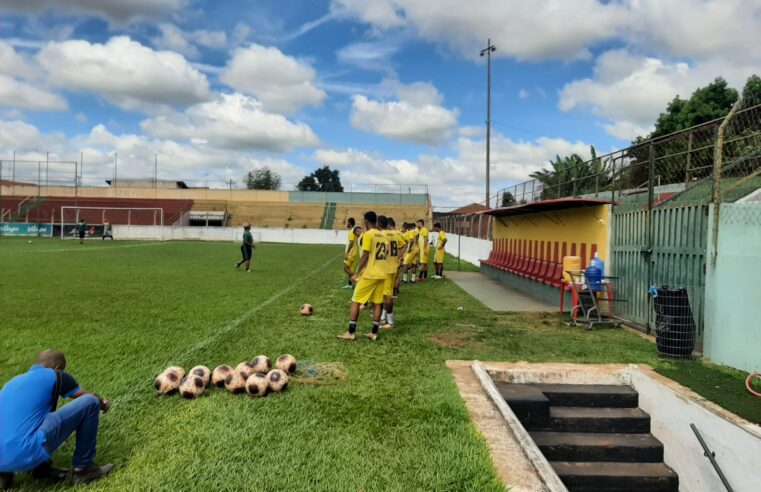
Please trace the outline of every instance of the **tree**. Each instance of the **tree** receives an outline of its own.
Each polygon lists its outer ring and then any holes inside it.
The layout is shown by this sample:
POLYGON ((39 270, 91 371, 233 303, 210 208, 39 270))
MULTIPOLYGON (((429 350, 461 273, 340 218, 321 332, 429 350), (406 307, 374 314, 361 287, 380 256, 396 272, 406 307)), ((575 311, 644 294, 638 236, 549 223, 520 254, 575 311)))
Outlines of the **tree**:
POLYGON ((297 188, 300 191, 344 192, 344 189, 340 181, 340 170, 331 170, 327 165, 317 169, 311 174, 306 176, 298 183, 297 188))
POLYGON ((508 207, 516 205, 516 201, 512 193, 507 191, 503 193, 501 206, 504 207, 508 207))
POLYGON ((279 190, 281 185, 281 177, 277 172, 273 171, 267 167, 263 167, 249 172, 245 175, 242 181, 245 184, 247 189, 264 190, 279 190))
POLYGON ((757 75, 752 75, 747 80, 742 92, 743 107, 748 108, 761 104, 761 78, 757 75))
POLYGON ((564 157, 556 156, 555 160, 550 162, 551 168, 533 173, 529 176, 538 181, 542 185, 540 199, 553 199, 599 192, 608 186, 612 180, 608 163, 597 157, 596 150, 591 146, 591 159, 587 161, 577 154, 564 157))

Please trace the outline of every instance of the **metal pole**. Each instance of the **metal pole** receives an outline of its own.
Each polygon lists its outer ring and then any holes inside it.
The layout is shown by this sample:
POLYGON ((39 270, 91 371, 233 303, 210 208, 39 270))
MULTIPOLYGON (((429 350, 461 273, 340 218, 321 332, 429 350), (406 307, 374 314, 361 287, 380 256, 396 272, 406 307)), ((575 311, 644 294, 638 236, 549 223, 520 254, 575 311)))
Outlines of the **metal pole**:
POLYGON ((701 435, 694 423, 691 423, 690 426, 704 451, 704 456, 708 458, 711 464, 717 473, 722 483, 728 492, 733 492, 733 489, 727 479, 723 472, 719 466, 715 458, 715 453, 710 450, 701 435))
POLYGON ((487 131, 486 140, 486 176, 485 199, 485 205, 490 208, 490 132, 491 120, 490 116, 491 108, 491 52, 495 51, 496 47, 492 45, 489 38, 487 41, 487 48, 480 51, 480 56, 487 55, 487 110, 486 127, 487 131))
POLYGON ((11 195, 15 195, 15 172, 16 156, 16 152, 14 149, 13 154, 12 170, 11 179, 11 195))
POLYGON ((157 187, 157 158, 158 154, 156 152, 155 156, 154 171, 154 189, 158 188, 157 187))
POLYGON ((112 185, 112 194, 115 198, 116 194, 117 180, 117 176, 118 154, 115 151, 114 168, 114 175, 112 185))
POLYGON ((46 152, 46 178, 45 182, 46 186, 46 192, 49 185, 48 183, 49 181, 49 152, 46 152))

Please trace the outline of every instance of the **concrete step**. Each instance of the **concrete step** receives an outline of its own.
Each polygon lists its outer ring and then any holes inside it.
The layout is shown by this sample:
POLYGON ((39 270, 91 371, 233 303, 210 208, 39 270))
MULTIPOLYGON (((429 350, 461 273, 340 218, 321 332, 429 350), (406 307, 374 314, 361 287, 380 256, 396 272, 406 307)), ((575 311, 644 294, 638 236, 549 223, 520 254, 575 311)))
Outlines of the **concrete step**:
POLYGON ((594 407, 634 408, 638 406, 638 393, 628 386, 620 385, 581 385, 559 384, 537 384, 533 386, 541 391, 549 400, 551 406, 594 407))
POLYGON ((548 422, 539 421, 531 423, 524 423, 525 427, 531 431, 580 432, 593 433, 621 433, 638 434, 650 432, 650 416, 639 408, 608 408, 586 407, 550 407, 548 422))
POLYGON ((555 432, 532 432, 531 436, 546 458, 551 461, 576 462, 620 462, 657 463, 663 461, 663 444, 650 434, 617 434, 595 433, 555 432))
POLYGON ((538 425, 546 425, 549 423, 550 411, 550 406, 549 399, 537 388, 531 385, 504 383, 497 383, 496 385, 500 393, 510 407, 524 426, 535 424, 538 425))
POLYGON ((570 492, 632 492, 636 491, 659 492, 678 492, 679 481, 676 473, 669 467, 662 463, 619 463, 559 462, 551 462, 552 466, 570 492))

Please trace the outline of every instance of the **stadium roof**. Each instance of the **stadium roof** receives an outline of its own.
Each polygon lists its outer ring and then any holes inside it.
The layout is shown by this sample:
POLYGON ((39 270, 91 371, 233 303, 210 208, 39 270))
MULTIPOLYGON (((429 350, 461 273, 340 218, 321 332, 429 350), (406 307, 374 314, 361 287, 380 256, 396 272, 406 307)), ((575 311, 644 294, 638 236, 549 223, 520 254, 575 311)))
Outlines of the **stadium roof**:
POLYGON ((472 203, 463 207, 447 212, 447 214, 454 215, 465 215, 477 213, 485 211, 492 210, 490 208, 480 204, 476 203, 472 203))
POLYGON ((608 200, 577 198, 567 198, 563 199, 546 200, 493 209, 480 212, 479 213, 498 217, 502 217, 544 212, 575 208, 602 205, 611 204, 612 202, 608 200))

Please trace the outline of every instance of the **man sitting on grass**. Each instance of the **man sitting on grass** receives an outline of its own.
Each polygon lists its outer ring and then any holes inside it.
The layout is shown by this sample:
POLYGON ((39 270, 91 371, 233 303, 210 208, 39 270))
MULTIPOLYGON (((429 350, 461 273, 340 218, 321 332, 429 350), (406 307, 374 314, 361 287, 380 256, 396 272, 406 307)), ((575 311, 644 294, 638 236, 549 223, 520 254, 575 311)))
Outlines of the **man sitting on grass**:
POLYGON ((68 470, 53 468, 50 456, 72 435, 76 431, 76 446, 73 457, 72 484, 83 484, 101 478, 110 472, 114 465, 97 466, 94 462, 100 411, 108 412, 110 402, 92 393, 83 390, 69 373, 65 372, 66 360, 62 351, 46 350, 39 354, 28 372, 15 377, 5 384, 0 392, 0 489, 11 488, 14 472, 32 470, 32 475, 36 478, 60 481, 66 477, 68 470), (75 399, 56 411, 59 397, 75 399))

